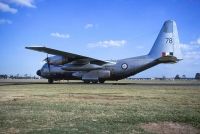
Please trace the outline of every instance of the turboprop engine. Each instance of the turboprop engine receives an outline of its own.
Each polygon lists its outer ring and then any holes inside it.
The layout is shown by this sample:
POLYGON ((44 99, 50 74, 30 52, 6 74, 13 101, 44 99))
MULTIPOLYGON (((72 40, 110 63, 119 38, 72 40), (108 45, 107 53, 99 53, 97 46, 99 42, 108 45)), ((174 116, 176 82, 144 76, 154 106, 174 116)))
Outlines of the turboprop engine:
MULTIPOLYGON (((49 64, 54 65, 62 65, 68 62, 68 58, 61 56, 51 56, 53 57, 48 57, 48 60, 49 64)), ((47 58, 45 60, 47 63, 47 58)))

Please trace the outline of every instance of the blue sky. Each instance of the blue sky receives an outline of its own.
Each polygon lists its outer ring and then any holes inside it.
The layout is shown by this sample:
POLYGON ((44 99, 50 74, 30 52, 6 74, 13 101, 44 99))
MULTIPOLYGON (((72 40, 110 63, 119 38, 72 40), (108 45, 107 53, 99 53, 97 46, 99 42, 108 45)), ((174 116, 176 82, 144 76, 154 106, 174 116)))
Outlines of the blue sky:
POLYGON ((0 74, 27 74, 35 75, 35 73, 42 65, 46 54, 32 51, 24 49, 25 46, 37 45, 41 45, 65 51, 88 56, 104 60, 119 59, 147 54, 150 50, 165 20, 172 19, 176 21, 178 27, 180 40, 184 57, 184 60, 177 64, 170 65, 168 64, 163 64, 150 69, 135 76, 136 77, 161 77, 164 75, 170 77, 174 76, 177 74, 193 77, 196 72, 200 72, 200 1, 198 0, 156 0, 152 1, 148 0, 55 0, 0 0, 0 56, 1 60, 0 69, 0 74))

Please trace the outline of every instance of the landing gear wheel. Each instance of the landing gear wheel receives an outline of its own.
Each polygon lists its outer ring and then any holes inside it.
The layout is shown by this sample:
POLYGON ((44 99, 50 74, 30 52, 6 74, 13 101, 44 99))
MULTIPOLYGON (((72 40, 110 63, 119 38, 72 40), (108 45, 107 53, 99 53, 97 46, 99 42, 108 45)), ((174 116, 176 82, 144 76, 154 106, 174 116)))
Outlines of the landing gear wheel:
POLYGON ((87 84, 89 84, 91 82, 87 80, 82 81, 87 84))
POLYGON ((104 83, 106 81, 104 80, 99 80, 99 83, 104 83))
POLYGON ((92 81, 93 84, 97 84, 99 82, 97 81, 92 81))
POLYGON ((48 83, 51 84, 53 84, 54 80, 52 79, 48 79, 48 83))

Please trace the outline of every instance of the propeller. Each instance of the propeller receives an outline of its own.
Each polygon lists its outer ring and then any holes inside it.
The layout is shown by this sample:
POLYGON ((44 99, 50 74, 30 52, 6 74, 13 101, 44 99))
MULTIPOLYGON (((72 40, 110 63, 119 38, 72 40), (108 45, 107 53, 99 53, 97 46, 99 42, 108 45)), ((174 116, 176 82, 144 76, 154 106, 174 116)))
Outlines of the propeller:
POLYGON ((48 67, 49 73, 50 71, 50 65, 48 56, 48 52, 47 54, 47 58, 46 59, 48 67))

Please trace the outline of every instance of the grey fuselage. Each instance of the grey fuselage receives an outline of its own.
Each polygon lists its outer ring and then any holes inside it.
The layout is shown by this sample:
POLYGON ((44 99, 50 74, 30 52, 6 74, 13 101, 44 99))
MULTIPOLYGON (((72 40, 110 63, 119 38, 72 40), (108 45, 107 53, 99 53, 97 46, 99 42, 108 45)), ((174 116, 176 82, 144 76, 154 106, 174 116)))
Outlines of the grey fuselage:
POLYGON ((48 79, 61 80, 86 80, 84 79, 91 80, 118 80, 123 79, 136 74, 149 68, 161 63, 172 63, 176 61, 172 59, 174 58, 172 57, 171 57, 168 59, 163 61, 158 59, 151 58, 151 56, 147 55, 143 55, 145 56, 142 56, 130 58, 119 60, 114 64, 108 64, 102 65, 102 67, 103 68, 90 71, 67 71, 62 69, 62 65, 50 65, 50 71, 49 73, 48 65, 46 64, 39 70, 37 72, 38 75, 48 79))

